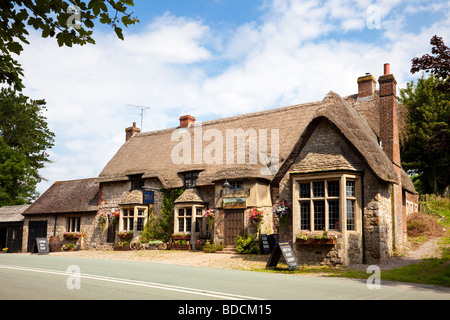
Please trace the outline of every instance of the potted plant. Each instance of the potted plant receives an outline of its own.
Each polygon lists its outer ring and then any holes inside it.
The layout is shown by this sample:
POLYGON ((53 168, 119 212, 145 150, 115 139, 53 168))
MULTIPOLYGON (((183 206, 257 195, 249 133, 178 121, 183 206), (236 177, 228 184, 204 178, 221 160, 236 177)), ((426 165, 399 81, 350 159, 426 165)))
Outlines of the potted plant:
POLYGON ((9 252, 8 251, 8 248, 6 247, 4 248, 2 248, 2 252, 5 253, 9 252))
POLYGON ((98 217, 97 219, 100 227, 103 231, 108 220, 108 215, 106 213, 102 212, 101 212, 98 217))
POLYGON ((73 243, 66 243, 68 244, 64 244, 62 248, 64 252, 65 251, 73 251, 75 247, 73 243))
POLYGON ((131 244, 127 241, 119 241, 115 243, 114 250, 119 251, 129 251, 131 250, 130 245, 131 244))
POLYGON ((284 226, 286 226, 288 223, 288 218, 291 208, 291 207, 288 203, 288 202, 283 200, 281 202, 274 206, 273 211, 273 212, 278 219, 278 223, 284 226))
POLYGON ((115 225, 119 220, 120 214, 118 211, 112 211, 110 215, 110 219, 111 225, 115 225))
POLYGON ((262 211, 259 210, 254 207, 250 213, 249 220, 257 225, 258 234, 261 234, 261 224, 263 220, 264 215, 262 211))

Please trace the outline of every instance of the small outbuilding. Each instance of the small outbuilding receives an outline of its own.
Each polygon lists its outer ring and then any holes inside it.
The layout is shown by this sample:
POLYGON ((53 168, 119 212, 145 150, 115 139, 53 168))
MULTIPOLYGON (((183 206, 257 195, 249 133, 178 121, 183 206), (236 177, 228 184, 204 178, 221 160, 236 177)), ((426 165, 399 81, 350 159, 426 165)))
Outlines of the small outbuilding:
POLYGON ((30 205, 26 204, 27 205, 6 206, 0 207, 0 249, 7 248, 9 253, 16 253, 22 251, 22 233, 23 229, 24 217, 22 214, 30 205))

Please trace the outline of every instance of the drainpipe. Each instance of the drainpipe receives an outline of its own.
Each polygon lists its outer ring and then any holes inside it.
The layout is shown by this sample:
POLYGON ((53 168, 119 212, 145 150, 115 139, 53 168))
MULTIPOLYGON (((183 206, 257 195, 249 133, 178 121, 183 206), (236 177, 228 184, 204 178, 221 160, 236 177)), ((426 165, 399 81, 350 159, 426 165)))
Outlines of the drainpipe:
POLYGON ((54 216, 55 216, 54 228, 54 232, 53 236, 56 236, 56 232, 57 222, 57 215, 55 212, 54 216))
POLYGON ((361 177, 361 190, 362 190, 361 194, 361 198, 362 218, 362 263, 365 264, 366 264, 366 253, 365 234, 365 210, 364 191, 364 172, 362 172, 361 177))

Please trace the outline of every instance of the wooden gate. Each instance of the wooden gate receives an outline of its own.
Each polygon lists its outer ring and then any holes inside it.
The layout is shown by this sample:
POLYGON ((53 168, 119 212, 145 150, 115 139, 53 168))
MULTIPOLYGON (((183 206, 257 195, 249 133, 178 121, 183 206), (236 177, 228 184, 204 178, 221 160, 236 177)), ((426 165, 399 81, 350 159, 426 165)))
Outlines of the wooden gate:
POLYGON ((225 210, 225 228, 224 233, 225 245, 234 245, 238 235, 243 235, 244 227, 244 210, 225 210))

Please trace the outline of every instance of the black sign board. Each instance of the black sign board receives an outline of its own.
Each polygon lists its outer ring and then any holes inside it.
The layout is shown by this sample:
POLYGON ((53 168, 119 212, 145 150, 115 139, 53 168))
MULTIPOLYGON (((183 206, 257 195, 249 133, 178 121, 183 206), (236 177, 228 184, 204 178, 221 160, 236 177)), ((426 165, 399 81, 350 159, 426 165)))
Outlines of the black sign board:
POLYGON ((270 254, 272 251, 272 249, 269 242, 269 238, 267 234, 262 234, 260 240, 260 248, 261 254, 270 254))
POLYGON ((270 234, 269 237, 269 242, 271 253, 273 249, 276 245, 279 240, 279 234, 270 234))
POLYGON ((288 266, 289 270, 299 269, 299 266, 297 260, 291 247, 289 243, 290 242, 277 242, 277 243, 266 265, 266 269, 270 267, 276 267, 282 254, 283 254, 285 260, 288 266))
POLYGON ((48 254, 49 254, 50 250, 49 249, 49 245, 47 239, 48 238, 36 238, 35 243, 33 247, 32 253, 37 253, 41 255, 48 254))
POLYGON ((145 204, 154 204, 154 192, 152 191, 144 191, 143 196, 143 200, 145 204))

